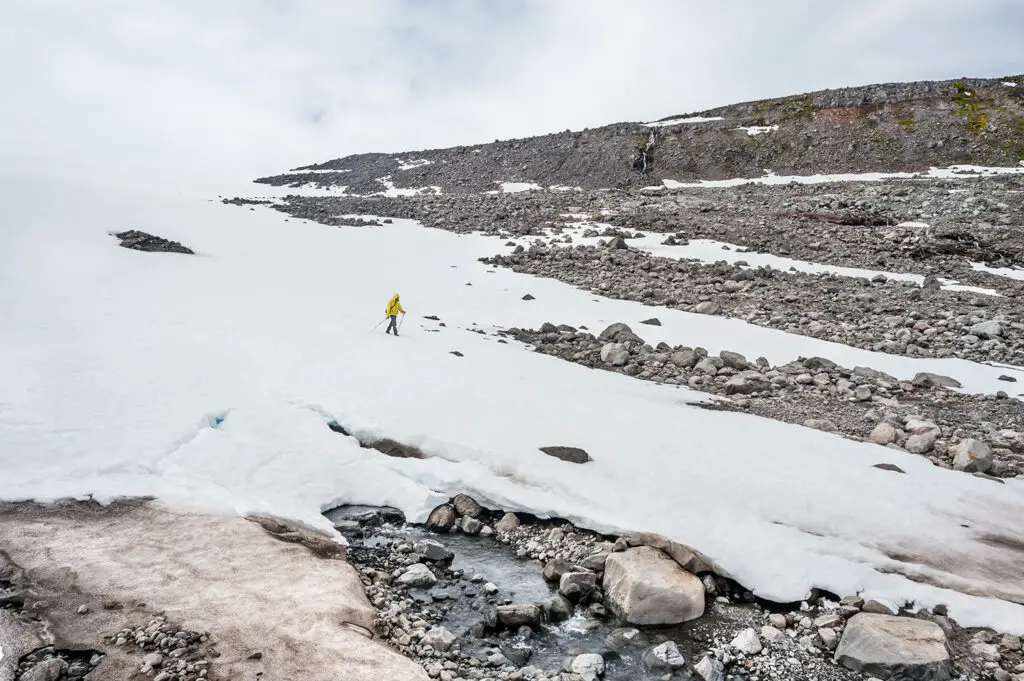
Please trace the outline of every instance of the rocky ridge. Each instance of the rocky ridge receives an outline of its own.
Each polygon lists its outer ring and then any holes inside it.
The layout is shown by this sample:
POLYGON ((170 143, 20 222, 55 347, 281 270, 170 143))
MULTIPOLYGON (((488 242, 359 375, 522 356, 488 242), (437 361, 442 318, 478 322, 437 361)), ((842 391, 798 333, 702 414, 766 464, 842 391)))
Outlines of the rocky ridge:
POLYGON ((328 183, 347 186, 352 193, 366 194, 381 191, 383 186, 412 189, 436 185, 445 193, 491 191, 504 181, 587 188, 638 188, 670 179, 678 181, 759 176, 766 167, 781 175, 888 170, 919 170, 925 167, 969 163, 1015 166, 1024 156, 1024 75, 994 79, 964 79, 953 81, 885 84, 825 91, 740 104, 668 118, 654 124, 620 123, 595 129, 469 146, 419 151, 406 154, 359 154, 307 166, 288 174, 259 179, 269 185, 328 183))
MULTIPOLYGON (((752 361, 737 352, 723 351, 713 356, 704 348, 646 344, 627 324, 614 324, 595 336, 588 331, 548 323, 538 330, 510 329, 507 334, 541 352, 589 367, 615 371, 644 380, 671 385, 682 385, 729 399, 711 404, 710 408, 733 409, 831 432, 928 457, 937 466, 997 477, 1024 476, 1024 412, 1020 400, 1002 396, 967 395, 946 389, 960 386, 953 378, 922 373, 910 381, 902 381, 869 367, 844 368, 821 356, 799 359, 782 366, 772 366, 763 357, 752 361), (976 455, 965 455, 964 448, 970 448, 976 455)), ((885 464, 883 452, 879 451, 879 464, 885 464)))

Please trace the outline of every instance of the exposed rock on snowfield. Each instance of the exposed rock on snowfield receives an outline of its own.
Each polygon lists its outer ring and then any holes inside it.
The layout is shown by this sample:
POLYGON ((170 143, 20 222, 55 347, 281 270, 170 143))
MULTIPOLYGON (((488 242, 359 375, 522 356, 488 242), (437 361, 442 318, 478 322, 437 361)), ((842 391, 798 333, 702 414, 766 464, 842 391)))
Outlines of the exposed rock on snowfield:
POLYGON ((662 552, 650 547, 636 547, 620 553, 614 553, 609 556, 605 565, 603 584, 609 606, 624 622, 641 625, 662 625, 683 623, 700 617, 704 611, 704 586, 699 578, 685 571, 674 561, 662 552))
POLYGON ((115 234, 120 241, 121 246, 128 249, 151 252, 166 252, 186 254, 195 254, 192 250, 178 242, 172 241, 137 230, 131 230, 115 234))
POLYGON ((592 460, 588 453, 584 450, 576 447, 556 446, 549 446, 545 447, 540 447, 541 451, 555 458, 572 463, 580 464, 588 462, 592 460))

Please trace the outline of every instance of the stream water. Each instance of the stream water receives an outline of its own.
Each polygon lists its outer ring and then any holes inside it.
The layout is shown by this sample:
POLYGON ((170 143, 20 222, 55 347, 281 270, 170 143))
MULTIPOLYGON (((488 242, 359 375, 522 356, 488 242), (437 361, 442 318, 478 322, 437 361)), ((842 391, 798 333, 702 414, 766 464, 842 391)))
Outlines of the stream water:
MULTIPOLYGON (((377 547, 393 543, 397 540, 413 543, 422 539, 436 540, 454 554, 450 568, 465 574, 462 580, 441 580, 434 588, 410 590, 410 597, 425 605, 442 601, 450 608, 441 624, 458 637, 463 652, 480 659, 499 648, 510 659, 517 654, 530 657, 517 661, 546 671, 565 669, 575 656, 586 653, 603 654, 606 664, 604 679, 611 681, 644 681, 665 678, 666 670, 648 671, 641 660, 643 652, 651 646, 669 640, 674 641, 692 664, 706 647, 699 639, 706 639, 723 620, 720 607, 716 616, 702 618, 694 623, 671 628, 641 628, 645 645, 631 647, 618 653, 612 652, 605 641, 612 632, 627 625, 617 622, 610 616, 606 619, 590 618, 579 608, 569 621, 556 624, 543 624, 527 639, 520 635, 475 637, 471 631, 494 603, 537 604, 550 598, 557 592, 543 579, 543 567, 539 561, 521 559, 507 546, 491 538, 454 534, 438 535, 416 526, 397 524, 375 527, 368 536, 349 536, 352 547, 377 547), (500 589, 493 598, 482 598, 483 588, 488 581, 500 589)), ((344 521, 346 512, 334 511, 325 514, 334 522, 344 521)), ((672 679, 686 679, 686 672, 677 672, 672 679)), ((737 612, 727 620, 746 619, 737 612)))

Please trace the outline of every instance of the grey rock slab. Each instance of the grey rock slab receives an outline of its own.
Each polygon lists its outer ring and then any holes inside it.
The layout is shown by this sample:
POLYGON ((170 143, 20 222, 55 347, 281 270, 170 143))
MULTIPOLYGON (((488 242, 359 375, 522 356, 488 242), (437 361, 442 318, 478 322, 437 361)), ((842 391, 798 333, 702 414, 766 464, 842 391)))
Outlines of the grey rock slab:
POLYGON ((68 664, 62 659, 58 657, 54 657, 45 660, 37 664, 21 677, 21 681, 56 681, 65 674, 68 668, 68 664))
POLYGON ((521 604, 516 604, 512 605, 497 606, 496 611, 498 622, 503 626, 510 629, 516 629, 521 626, 536 626, 540 621, 542 610, 540 606, 532 604, 527 605, 521 604))
POLYGON ((951 673, 950 657, 945 634, 937 624, 924 620, 883 615, 861 613, 850 619, 837 648, 835 656, 836 661, 849 669, 885 680, 894 679, 913 681, 949 681, 951 673))
POLYGON ((670 640, 646 650, 641 658, 646 667, 652 670, 662 670, 673 671, 685 667, 686 661, 675 642, 670 640))
POLYGON ((990 469, 993 463, 993 452, 989 445, 979 440, 968 438, 951 447, 950 452, 953 456, 953 468, 960 471, 984 473, 990 469))
POLYGON ((588 452, 582 448, 566 446, 547 446, 539 448, 543 453, 566 462, 578 464, 586 463, 592 460, 588 452))
POLYGON ((574 658, 571 664, 571 671, 581 677, 583 681, 595 681, 604 674, 605 665, 603 657, 598 654, 582 654, 574 658))
POLYGON ((452 552, 439 542, 428 539, 424 539, 417 542, 413 545, 413 550, 427 560, 436 561, 443 561, 451 559, 453 556, 452 552))
POLYGON ((438 582, 437 578, 427 566, 422 564, 414 564, 407 569, 398 579, 399 583, 414 588, 428 588, 433 586, 438 582))
POLYGON ((942 375, 924 372, 915 375, 911 382, 914 386, 921 387, 952 388, 961 388, 962 384, 954 378, 942 375))
POLYGON ((630 355, 628 350, 623 343, 610 342, 601 347, 600 355, 602 362, 614 366, 623 366, 628 362, 630 355))
POLYGON ((597 586, 597 575, 592 572, 568 572, 563 574, 559 582, 559 593, 571 601, 579 601, 593 593, 597 586))
POLYGON ((448 652, 453 646, 457 639, 455 635, 447 629, 443 627, 434 627, 426 632, 422 639, 422 644, 429 645, 440 652, 448 652))

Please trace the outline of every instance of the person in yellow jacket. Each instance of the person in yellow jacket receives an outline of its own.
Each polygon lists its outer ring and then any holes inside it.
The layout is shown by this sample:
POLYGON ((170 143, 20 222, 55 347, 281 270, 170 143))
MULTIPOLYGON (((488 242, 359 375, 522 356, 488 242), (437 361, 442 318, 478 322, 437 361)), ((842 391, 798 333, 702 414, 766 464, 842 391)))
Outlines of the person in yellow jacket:
POLYGON ((393 331, 396 336, 398 335, 398 328, 396 322, 398 313, 405 314, 405 312, 400 303, 399 294, 396 293, 390 300, 386 308, 386 316, 390 318, 390 323, 386 330, 386 333, 390 333, 393 331))

